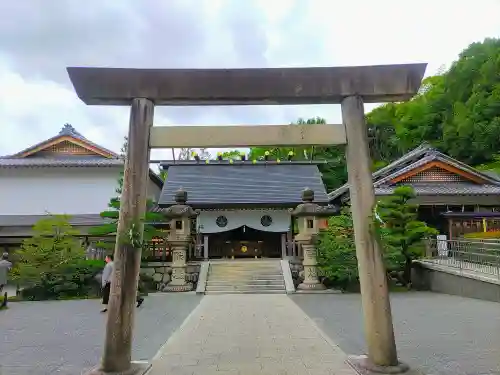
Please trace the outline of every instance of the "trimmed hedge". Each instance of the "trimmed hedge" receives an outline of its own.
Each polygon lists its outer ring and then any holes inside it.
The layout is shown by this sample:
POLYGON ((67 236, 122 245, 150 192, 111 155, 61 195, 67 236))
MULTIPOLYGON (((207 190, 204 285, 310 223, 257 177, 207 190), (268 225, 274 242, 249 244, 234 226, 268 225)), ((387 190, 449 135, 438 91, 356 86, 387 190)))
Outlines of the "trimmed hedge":
POLYGON ((75 264, 68 264, 61 267, 57 272, 42 274, 38 282, 23 289, 21 293, 21 299, 34 301, 43 300, 49 300, 96 297, 100 294, 100 284, 96 276, 102 271, 105 262, 92 260, 82 260, 75 264))

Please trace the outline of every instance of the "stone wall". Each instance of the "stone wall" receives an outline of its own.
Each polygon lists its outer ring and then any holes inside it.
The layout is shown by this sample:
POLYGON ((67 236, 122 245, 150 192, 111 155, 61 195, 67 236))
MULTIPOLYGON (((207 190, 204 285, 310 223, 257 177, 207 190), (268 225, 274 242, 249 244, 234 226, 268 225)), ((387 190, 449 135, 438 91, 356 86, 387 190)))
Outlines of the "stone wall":
MULTIPOLYGON (((171 279, 171 275, 172 271, 171 262, 149 262, 145 263, 142 263, 140 273, 152 277, 158 286, 158 290, 162 290, 169 283, 171 279)), ((188 262, 187 266, 186 275, 186 281, 192 283, 195 289, 197 284, 200 270, 200 262, 188 262)))

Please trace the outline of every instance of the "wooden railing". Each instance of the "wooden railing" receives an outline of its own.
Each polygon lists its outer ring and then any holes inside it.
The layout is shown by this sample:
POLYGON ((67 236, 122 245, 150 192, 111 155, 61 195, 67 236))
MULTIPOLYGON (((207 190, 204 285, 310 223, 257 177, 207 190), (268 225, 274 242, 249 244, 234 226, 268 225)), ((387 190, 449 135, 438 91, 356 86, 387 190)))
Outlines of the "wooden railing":
POLYGON ((302 248, 298 242, 294 241, 287 241, 285 244, 285 252, 284 256, 287 257, 303 258, 303 252, 302 248))

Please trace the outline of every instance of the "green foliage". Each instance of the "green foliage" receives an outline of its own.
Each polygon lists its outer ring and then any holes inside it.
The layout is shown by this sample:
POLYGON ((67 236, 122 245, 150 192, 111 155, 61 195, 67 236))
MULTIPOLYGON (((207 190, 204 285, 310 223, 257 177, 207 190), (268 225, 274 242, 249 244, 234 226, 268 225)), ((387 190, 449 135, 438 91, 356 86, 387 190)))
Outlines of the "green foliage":
POLYGON ((392 195, 383 200, 378 203, 376 210, 382 222, 382 245, 386 247, 385 251, 386 263, 389 270, 396 270, 403 266, 404 271, 401 280, 405 285, 409 285, 411 281, 411 269, 412 261, 423 256, 424 248, 422 244, 422 240, 430 236, 438 233, 435 229, 428 227, 426 223, 418 220, 418 205, 410 204, 409 201, 415 197, 415 192, 411 186, 400 186, 395 189, 392 195))
POLYGON ((22 244, 20 249, 15 253, 16 262, 13 271, 13 279, 22 285, 29 285, 37 282, 45 275, 51 273, 58 273, 61 268, 74 263, 84 258, 85 252, 78 238, 79 232, 72 227, 68 221, 70 216, 62 215, 53 215, 38 221, 33 228, 33 237, 25 239, 22 244))
POLYGON ((409 102, 383 105, 375 109, 367 115, 367 122, 372 136, 371 143, 372 155, 375 160, 392 160, 425 141, 429 142, 451 156, 471 165, 487 165, 491 162, 498 163, 500 143, 500 39, 486 39, 481 43, 473 43, 461 53, 458 60, 446 71, 436 76, 426 78, 418 95, 409 102))
POLYGON ((82 297, 95 295, 99 289, 99 284, 94 277, 103 267, 104 262, 84 260, 85 252, 78 238, 79 232, 68 223, 69 217, 64 215, 54 215, 41 220, 34 225, 33 230, 34 234, 32 238, 25 239, 20 248, 15 254, 15 266, 13 270, 13 280, 23 286, 22 299, 34 300, 57 299, 75 297, 82 297))
POLYGON ((328 229, 320 233, 317 247, 318 251, 318 266, 322 274, 335 286, 344 289, 348 289, 352 284, 357 284, 358 276, 358 272, 352 218, 349 212, 345 210, 339 215, 331 217, 329 221, 328 229))
MULTIPOLYGON (((284 148, 277 147, 271 148, 259 148, 255 147, 250 149, 249 160, 263 160, 265 152, 269 150, 269 154, 270 159, 274 160, 278 159, 282 160, 286 160, 289 152, 292 151, 294 154, 294 160, 328 160, 329 164, 318 165, 320 171, 323 175, 323 181, 328 191, 332 190, 340 186, 347 181, 347 173, 345 159, 345 146, 339 146, 335 145, 330 147, 306 147, 284 148)), ((319 117, 306 120, 299 118, 294 124, 304 125, 311 124, 325 124, 326 120, 319 117)))
POLYGON ((55 270, 47 272, 40 276, 38 281, 23 289, 21 295, 23 300, 40 300, 63 299, 97 297, 100 289, 100 284, 96 278, 96 276, 102 269, 104 265, 102 261, 98 263, 81 259, 73 263, 66 264, 55 270))
MULTIPOLYGON (((118 196, 111 198, 108 204, 109 209, 100 213, 101 217, 109 220, 109 222, 89 229, 89 234, 93 236, 117 236, 120 205, 120 199, 123 189, 124 175, 121 171, 118 181, 118 186, 115 191, 118 196)), ((152 224, 165 221, 165 219, 161 213, 151 212, 151 209, 155 206, 155 202, 149 198, 146 203, 146 212, 144 218, 140 219, 144 222, 143 240, 138 242, 140 236, 134 228, 137 228, 137 223, 132 224, 132 227, 128 229, 123 238, 127 238, 132 242, 134 242, 134 247, 144 247, 144 244, 152 240, 153 237, 161 235, 161 232, 152 224)), ((100 241, 98 246, 112 250, 114 247, 114 242, 106 241, 100 241)), ((126 153, 127 147, 127 140, 122 148, 122 154, 126 153)))

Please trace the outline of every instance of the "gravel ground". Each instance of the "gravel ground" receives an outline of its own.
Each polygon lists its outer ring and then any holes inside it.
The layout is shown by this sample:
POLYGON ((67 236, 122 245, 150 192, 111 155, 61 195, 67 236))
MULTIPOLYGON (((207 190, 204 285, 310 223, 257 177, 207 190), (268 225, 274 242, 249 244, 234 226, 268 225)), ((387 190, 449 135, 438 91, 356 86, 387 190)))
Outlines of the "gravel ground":
MULTIPOLYGON (((487 375, 500 374, 500 304, 496 303, 447 295, 422 292, 394 293, 391 298, 397 345, 400 359, 414 367, 422 369, 426 374, 453 375, 487 375)), ((295 295, 291 297, 347 354, 358 354, 366 352, 364 337, 360 296, 355 294, 341 294, 339 295, 295 295)))
MULTIPOLYGON (((9 303, 9 310, 0 311, 0 362, 2 375, 43 375, 48 374, 77 375, 97 365, 101 357, 105 326, 105 315, 99 313, 101 306, 99 300, 77 300, 73 301, 34 302, 9 303)), ((168 338, 180 325, 191 311, 199 304, 201 297, 193 294, 157 294, 148 296, 143 306, 137 310, 136 317, 135 337, 133 347, 133 360, 151 359, 168 338)))

